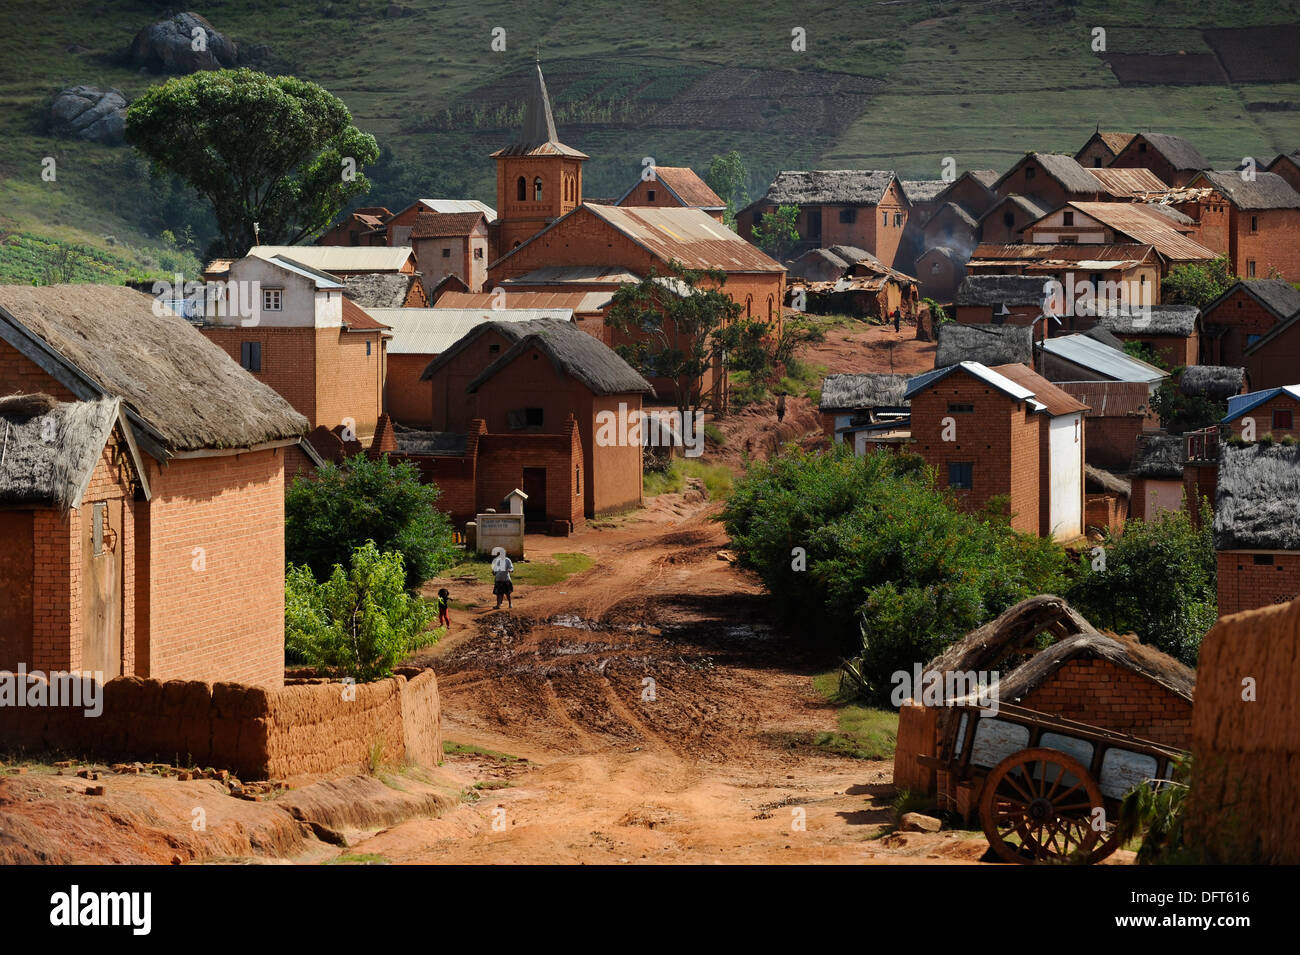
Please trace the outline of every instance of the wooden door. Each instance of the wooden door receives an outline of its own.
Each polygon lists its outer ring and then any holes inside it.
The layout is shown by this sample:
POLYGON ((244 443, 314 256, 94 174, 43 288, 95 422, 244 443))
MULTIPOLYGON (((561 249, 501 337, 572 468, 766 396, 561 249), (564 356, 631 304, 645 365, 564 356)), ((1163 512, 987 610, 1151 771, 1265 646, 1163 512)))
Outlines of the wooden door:
POLYGON ((122 674, 122 646, 123 508, 121 500, 85 504, 82 508, 82 670, 103 673, 104 681, 122 674))
POLYGON ((524 502, 525 523, 544 522, 547 516, 546 499, 547 473, 545 468, 523 468, 523 490, 528 499, 524 502))

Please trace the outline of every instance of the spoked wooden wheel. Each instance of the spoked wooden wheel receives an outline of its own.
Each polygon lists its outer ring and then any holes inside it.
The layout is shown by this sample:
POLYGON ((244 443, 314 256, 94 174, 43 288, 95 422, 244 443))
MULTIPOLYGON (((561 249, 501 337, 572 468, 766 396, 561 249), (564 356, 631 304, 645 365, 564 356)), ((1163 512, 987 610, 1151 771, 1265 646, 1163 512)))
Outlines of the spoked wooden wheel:
POLYGON ((1036 748, 1015 753, 998 764, 985 780, 980 805, 980 818, 991 848, 1007 862, 1030 864, 1096 861, 1096 847, 1107 833, 1093 828, 1094 808, 1103 806, 1101 791, 1086 769, 1075 759, 1054 749, 1036 748))

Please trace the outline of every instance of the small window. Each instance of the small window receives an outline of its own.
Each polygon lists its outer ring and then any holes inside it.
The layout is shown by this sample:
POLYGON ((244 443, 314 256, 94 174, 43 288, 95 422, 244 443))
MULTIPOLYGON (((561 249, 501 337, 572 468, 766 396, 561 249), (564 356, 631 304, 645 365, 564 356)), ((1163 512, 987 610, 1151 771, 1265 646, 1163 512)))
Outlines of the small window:
POLYGON ((1257 342, 1261 339, 1261 335, 1257 334, 1247 334, 1247 347, 1253 346, 1257 342))
POLYGON ((949 403, 947 407, 948 413, 952 414, 963 413, 974 413, 974 406, 970 403, 949 403))
POLYGON ((534 200, 539 202, 543 200, 543 181, 540 176, 535 178, 534 183, 534 200))
POLYGON ((1063 214, 1063 226, 1074 226, 1074 215, 1073 211, 1065 211, 1063 214))
POLYGON ((104 543, 107 514, 107 502, 100 502, 93 505, 93 527, 92 532, 93 556, 101 556, 104 552, 104 543))
POLYGON ((1069 245, 1078 244, 1078 236, 1060 236, 1060 244, 1065 245, 1069 245))
POLYGON ((652 189, 647 191, 647 198, 649 202, 654 202, 656 197, 656 191, 652 189))
POLYGON ((1269 554, 1256 554, 1252 556, 1254 565, 1272 565, 1274 561, 1273 555, 1269 554))
POLYGON ((1272 417, 1272 427, 1275 429, 1293 429, 1293 412, 1290 410, 1274 410, 1272 417))
POLYGON ((1252 214, 1251 219, 1250 230, 1252 234, 1258 232, 1258 216, 1252 214))
POLYGON ((517 181, 517 200, 522 202, 527 200, 527 186, 525 177, 520 176, 517 181))
POLYGON ((1248 260, 1247 269, 1248 277, 1252 277, 1252 278, 1256 276, 1256 264, 1254 260, 1248 260))
POLYGON ((282 297, 283 289, 279 288, 264 288, 262 291, 262 309, 268 311, 277 311, 282 310, 282 297))
POLYGON ((1014 214, 1009 211, 1003 214, 1003 221, 1005 226, 1009 229, 1014 226, 1014 214))
POLYGON ((250 372, 260 373, 262 369, 261 343, 253 341, 241 342, 241 367, 250 372))
POLYGON ((888 227, 889 223, 889 213, 885 211, 882 215, 882 227, 888 227))
POLYGON ((903 213, 894 213, 894 223, 895 227, 901 227, 903 224, 903 213))
POLYGON ((489 344, 489 354, 498 354, 500 350, 500 344, 489 344))
POLYGON ((973 462, 949 462, 948 467, 949 486, 954 489, 969 490, 973 487, 973 462))
POLYGON ((372 345, 371 341, 367 340, 366 343, 366 355, 371 357, 372 351, 372 345))
POLYGON ((480 246, 474 249, 474 259, 479 260, 483 259, 483 250, 480 246))
POLYGON ((856 222, 856 208, 843 208, 839 210, 838 219, 841 224, 852 224, 856 222))
POLYGON ((451 251, 450 248, 443 248, 441 251, 443 258, 450 258, 451 251))
POLYGON ((1138 144, 1138 152, 1143 153, 1147 152, 1147 145, 1144 141, 1138 144))
POLYGON ((543 424, 543 408, 527 408, 525 411, 525 422, 527 427, 541 427, 543 424))
POLYGON ((1100 157, 1094 157, 1093 162, 1096 169, 1102 167, 1102 161, 1100 157))
POLYGON ((1036 168, 1032 167, 1026 167, 1025 172, 1025 179, 1028 180, 1036 178, 1036 168))

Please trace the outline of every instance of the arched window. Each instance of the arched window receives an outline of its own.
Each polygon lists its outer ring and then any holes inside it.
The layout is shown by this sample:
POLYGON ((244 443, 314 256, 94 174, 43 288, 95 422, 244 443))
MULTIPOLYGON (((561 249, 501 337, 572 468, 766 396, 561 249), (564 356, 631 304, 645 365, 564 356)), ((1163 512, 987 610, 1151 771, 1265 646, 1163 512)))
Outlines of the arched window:
POLYGON ((525 177, 520 176, 517 181, 517 197, 518 201, 527 201, 527 187, 525 177))
POLYGON ((770 293, 767 297, 767 319, 770 324, 773 318, 773 306, 774 302, 773 297, 770 293))
POLYGON ((745 310, 746 317, 752 317, 752 295, 746 297, 746 301, 745 310))
POLYGON ((543 184, 541 176, 534 178, 534 201, 543 201, 543 184))

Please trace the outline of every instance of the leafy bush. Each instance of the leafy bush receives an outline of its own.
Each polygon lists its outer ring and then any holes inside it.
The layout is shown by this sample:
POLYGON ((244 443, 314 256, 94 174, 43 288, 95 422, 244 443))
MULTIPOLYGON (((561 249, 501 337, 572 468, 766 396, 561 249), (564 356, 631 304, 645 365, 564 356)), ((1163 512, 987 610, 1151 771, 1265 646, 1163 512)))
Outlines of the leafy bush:
POLYGON ((319 581, 325 579, 336 565, 347 564, 355 550, 369 539, 383 552, 396 551, 402 555, 408 589, 413 590, 459 557, 449 519, 434 506, 440 492, 436 486, 421 483, 416 468, 409 462, 391 463, 386 455, 373 462, 361 453, 340 465, 326 464, 310 479, 296 478, 286 493, 286 558, 292 563, 307 565, 319 581))
POLYGON ((309 567, 290 564, 286 576, 286 650, 290 661, 316 667, 335 675, 369 681, 391 675, 392 667, 408 653, 437 639, 433 633, 424 630, 434 616, 432 607, 405 591, 406 574, 400 552, 381 553, 373 541, 368 541, 351 555, 348 572, 336 564, 326 582, 319 584, 309 567))
POLYGON ((1185 510, 1164 512, 1154 521, 1131 520, 1118 538, 1106 532, 1101 542, 1105 559, 1102 565, 1090 552, 1083 555, 1067 597, 1096 625, 1117 632, 1133 632, 1140 639, 1194 667, 1201 639, 1217 618, 1217 566, 1212 534, 1212 514, 1208 501, 1201 501, 1198 528, 1185 510))
POLYGON ((1187 797, 1190 793, 1192 765, 1190 755, 1174 763, 1173 779, 1157 781, 1156 786, 1140 785, 1126 795, 1122 802, 1118 822, 1119 838, 1125 843, 1137 836, 1142 836, 1142 843, 1136 855, 1137 864, 1186 864, 1200 861, 1185 843, 1183 826, 1187 797))
POLYGON ((1166 304, 1187 304, 1203 308, 1234 284, 1237 280, 1226 257, 1221 256, 1204 264, 1186 264, 1173 266, 1162 283, 1162 301, 1166 304))
POLYGON ((877 453, 858 460, 843 445, 828 453, 808 453, 793 447, 767 462, 751 463, 721 513, 742 564, 758 572, 780 613, 831 644, 847 648, 858 642, 861 651, 855 668, 871 697, 887 699, 892 673, 930 659, 947 645, 1026 596, 1062 589, 1064 554, 1055 543, 1013 531, 1006 517, 983 519, 960 511, 952 494, 935 488, 933 473, 917 455, 877 453), (796 548, 803 548, 802 567, 796 548))
POLYGON ((1162 427, 1171 434, 1181 434, 1202 429, 1217 423, 1227 414, 1227 399, 1217 400, 1198 395, 1188 396, 1183 394, 1177 381, 1184 368, 1175 369, 1175 374, 1161 383, 1152 397, 1151 406, 1158 416, 1162 427))

